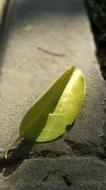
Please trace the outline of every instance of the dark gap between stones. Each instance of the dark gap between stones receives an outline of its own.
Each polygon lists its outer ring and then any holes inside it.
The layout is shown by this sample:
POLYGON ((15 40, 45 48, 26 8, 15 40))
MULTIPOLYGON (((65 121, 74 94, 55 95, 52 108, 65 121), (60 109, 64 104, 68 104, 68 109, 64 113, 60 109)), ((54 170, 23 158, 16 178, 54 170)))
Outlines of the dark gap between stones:
MULTIPOLYGON (((103 25, 102 20, 103 19, 101 15, 103 14, 101 13, 100 13, 96 7, 96 5, 97 5, 101 7, 104 2, 104 0, 98 1, 100 0, 84 0, 86 9, 87 11, 91 26, 92 34, 93 32, 96 48, 96 56, 98 60, 100 67, 103 78, 106 80, 106 27, 104 23, 103 25), (94 14, 96 18, 92 18, 94 17, 94 14)), ((104 20, 105 18, 105 22, 106 24, 106 13, 105 11, 104 20)))

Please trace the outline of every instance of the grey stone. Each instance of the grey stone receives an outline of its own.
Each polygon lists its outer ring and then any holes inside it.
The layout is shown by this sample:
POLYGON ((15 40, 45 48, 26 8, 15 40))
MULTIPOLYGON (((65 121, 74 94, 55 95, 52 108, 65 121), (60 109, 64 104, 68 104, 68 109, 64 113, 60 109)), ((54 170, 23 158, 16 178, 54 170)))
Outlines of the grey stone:
POLYGON ((36 189, 62 189, 69 189, 69 187, 72 189, 85 189, 89 190, 97 187, 98 190, 100 189, 102 190, 106 189, 106 163, 94 157, 72 157, 74 158, 66 157, 60 157, 62 158, 50 159, 34 159, 24 160, 22 164, 17 164, 16 166, 12 166, 8 167, 3 170, 2 178, 0 182, 2 188, 10 187, 10 189, 15 189, 13 190, 22 189, 34 189, 36 186, 36 189))
POLYGON ((1 72, 0 81, 0 146, 1 152, 3 153, 7 146, 18 134, 20 122, 27 111, 42 93, 58 76, 73 65, 81 68, 85 76, 87 84, 87 94, 80 114, 72 129, 59 139, 53 142, 34 145, 26 141, 22 141, 15 150, 11 153, 9 158, 6 163, 1 157, 0 161, 1 165, 0 188, 7 189, 31 189, 35 188, 42 189, 64 189, 69 188, 66 184, 68 179, 72 189, 98 189, 105 189, 106 187, 105 179, 106 169, 105 163, 93 157, 89 157, 92 155, 101 157, 104 156, 103 135, 104 137, 104 110, 105 86, 95 54, 95 47, 87 16, 85 10, 82 0, 52 0, 12 0, 9 9, 8 14, 6 19, 4 37, 5 41, 5 45, 1 54, 0 61, 1 72), (47 50, 54 53, 55 55, 44 52, 43 50, 47 50), (56 56, 55 54, 64 54, 64 56, 56 56), (89 158, 79 157, 80 156, 85 156, 85 153, 88 157, 89 158), (46 178, 50 169, 50 176, 46 178), (72 179, 72 185, 70 179, 70 175, 72 179), (56 174, 52 173, 57 170, 56 174), (62 172, 66 176, 62 176, 62 172), (45 181, 43 186, 43 180, 45 181))
POLYGON ((75 143, 84 144, 88 147, 93 147, 92 151, 103 152, 101 145, 102 141, 101 137, 104 133, 103 129, 104 119, 104 110, 103 106, 104 102, 104 84, 95 55, 95 49, 93 40, 85 10, 82 2, 78 0, 71 1, 67 0, 55 1, 46 0, 45 2, 41 0, 40 1, 34 0, 29 1, 23 0, 18 1, 12 1, 12 2, 9 8, 9 13, 6 24, 4 37, 8 40, 5 46, 4 55, 1 68, 2 72, 0 84, 1 91, 0 108, 1 106, 0 115, 0 123, 1 129, 0 138, 1 150, 5 149, 8 144, 18 134, 20 122, 27 111, 47 87, 62 73, 73 65, 81 68, 85 75, 87 84, 87 93, 85 101, 79 117, 71 131, 55 142, 44 145, 35 145, 35 148, 40 146, 43 149, 52 149, 60 150, 62 148, 66 153, 70 152, 71 146, 68 144, 75 142, 75 143), (39 50, 38 47, 40 47, 56 53, 65 54, 65 56, 56 56, 50 55, 39 50), (64 139, 66 140, 64 144, 64 139))

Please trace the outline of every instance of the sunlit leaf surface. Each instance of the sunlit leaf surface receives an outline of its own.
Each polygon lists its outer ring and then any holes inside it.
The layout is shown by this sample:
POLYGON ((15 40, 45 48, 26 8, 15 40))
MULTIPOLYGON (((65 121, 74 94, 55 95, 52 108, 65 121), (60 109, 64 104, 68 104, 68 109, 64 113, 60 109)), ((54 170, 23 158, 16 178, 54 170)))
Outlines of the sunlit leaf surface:
POLYGON ((84 77, 81 71, 82 70, 77 69, 74 67, 70 68, 72 69, 66 71, 48 90, 32 107, 26 114, 21 123, 20 130, 20 138, 23 137, 32 141, 40 142, 44 142, 51 141, 59 137, 63 134, 64 134, 66 126, 73 123, 74 121, 78 115, 85 95, 86 87, 84 77))

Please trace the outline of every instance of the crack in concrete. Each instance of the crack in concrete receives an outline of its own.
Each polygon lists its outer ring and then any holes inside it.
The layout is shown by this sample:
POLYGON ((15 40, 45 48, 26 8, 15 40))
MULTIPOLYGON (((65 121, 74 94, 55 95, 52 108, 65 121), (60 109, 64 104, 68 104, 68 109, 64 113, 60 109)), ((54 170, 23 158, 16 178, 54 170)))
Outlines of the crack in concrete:
POLYGON ((49 178, 53 178, 51 177, 55 178, 55 182, 58 178, 62 178, 61 179, 64 183, 65 185, 69 187, 69 185, 70 187, 72 183, 71 176, 70 175, 65 173, 64 175, 60 168, 58 168, 52 171, 48 171, 48 174, 44 177, 42 181, 44 182, 44 183, 49 181, 49 178))
POLYGON ((106 151, 104 145, 104 143, 100 145, 97 145, 89 141, 88 145, 87 143, 83 143, 75 142, 71 140, 65 139, 66 144, 72 149, 73 153, 75 153, 77 157, 78 156, 94 156, 99 158, 100 159, 105 160, 106 158, 106 151), (96 150, 95 148, 96 146, 96 150))
POLYGON ((60 157, 64 155, 65 155, 67 154, 63 151, 57 151, 47 150, 44 150, 40 151, 39 152, 37 151, 32 154, 32 156, 30 153, 29 158, 32 157, 30 158, 34 157, 32 158, 37 157, 50 158, 55 158, 60 157))
MULTIPOLYGON (((1 152, 0 155, 0 173, 2 173, 4 177, 6 177, 10 175, 12 175, 13 172, 16 171, 24 160, 37 159, 42 159, 42 160, 46 158, 53 159, 59 158, 66 157, 70 158, 74 156, 75 157, 79 158, 80 157, 95 157, 105 162, 106 160, 106 151, 104 148, 102 152, 98 151, 97 150, 97 145, 93 144, 90 141, 87 145, 87 143, 83 143, 83 144, 66 139, 65 138, 64 143, 69 146, 69 150, 71 150, 67 152, 60 150, 59 152, 58 150, 56 151, 49 149, 39 150, 37 147, 37 151, 35 147, 33 149, 34 144, 28 141, 25 141, 18 145, 19 146, 15 148, 9 152, 8 159, 4 159, 4 152, 1 152), (24 146, 22 146, 22 143, 24 143, 24 146)), ((64 182, 67 186, 71 186, 71 177, 66 174, 67 175, 56 176, 61 179, 59 180, 64 180, 64 182)), ((43 180, 43 182, 47 182, 48 184, 48 177, 52 178, 53 177, 53 179, 57 177, 50 175, 57 175, 56 170, 55 174, 51 174, 51 172, 48 173, 43 180)))
MULTIPOLYGON (((31 152, 23 152, 23 150, 22 148, 20 153, 19 148, 17 153, 17 148, 16 148, 12 150, 11 150, 8 156, 8 160, 4 159, 4 152, 1 152, 0 155, 0 164, 1 168, 3 168, 14 165, 15 164, 21 163, 22 161, 26 159, 37 158, 56 158, 64 156, 68 156, 71 157, 71 153, 67 153, 64 151, 55 151, 47 149, 43 150, 35 150, 31 152)), ((102 152, 96 150, 98 149, 95 150, 95 145, 90 146, 90 143, 89 145, 85 143, 83 144, 79 143, 66 139, 65 138, 65 143, 72 149, 73 155, 79 157, 90 156, 94 156, 104 161, 106 160, 106 152, 104 147, 102 152)), ((98 148, 99 150, 99 147, 98 148)))
POLYGON ((42 181, 45 183, 49 181, 49 178, 55 178, 55 182, 58 178, 60 182, 60 180, 63 181, 66 186, 71 186, 72 182, 71 177, 70 175, 65 173, 63 175, 63 173, 60 168, 58 168, 52 171, 48 171, 48 174, 44 177, 42 181))
POLYGON ((0 166, 4 168, 5 167, 10 166, 14 164, 16 164, 20 162, 21 162, 26 159, 37 158, 56 158, 61 157, 67 155, 69 155, 64 152, 65 151, 57 151, 48 150, 44 150, 40 151, 33 151, 35 152, 28 155, 18 154, 19 155, 14 154, 13 156, 12 152, 9 154, 8 159, 6 159, 4 158, 4 154, 2 151, 0 154, 0 166))
POLYGON ((64 174, 63 177, 64 181, 67 186, 71 186, 72 184, 71 178, 68 174, 64 174))

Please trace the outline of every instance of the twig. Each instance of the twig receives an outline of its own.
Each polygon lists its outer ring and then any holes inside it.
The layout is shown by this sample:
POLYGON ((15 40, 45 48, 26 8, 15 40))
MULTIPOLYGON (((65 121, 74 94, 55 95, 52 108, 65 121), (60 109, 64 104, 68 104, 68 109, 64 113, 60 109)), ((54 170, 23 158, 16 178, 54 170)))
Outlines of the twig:
POLYGON ((62 54, 51 52, 48 50, 46 50, 40 47, 37 47, 37 49, 41 51, 50 55, 63 57, 66 55, 64 54, 62 54))

